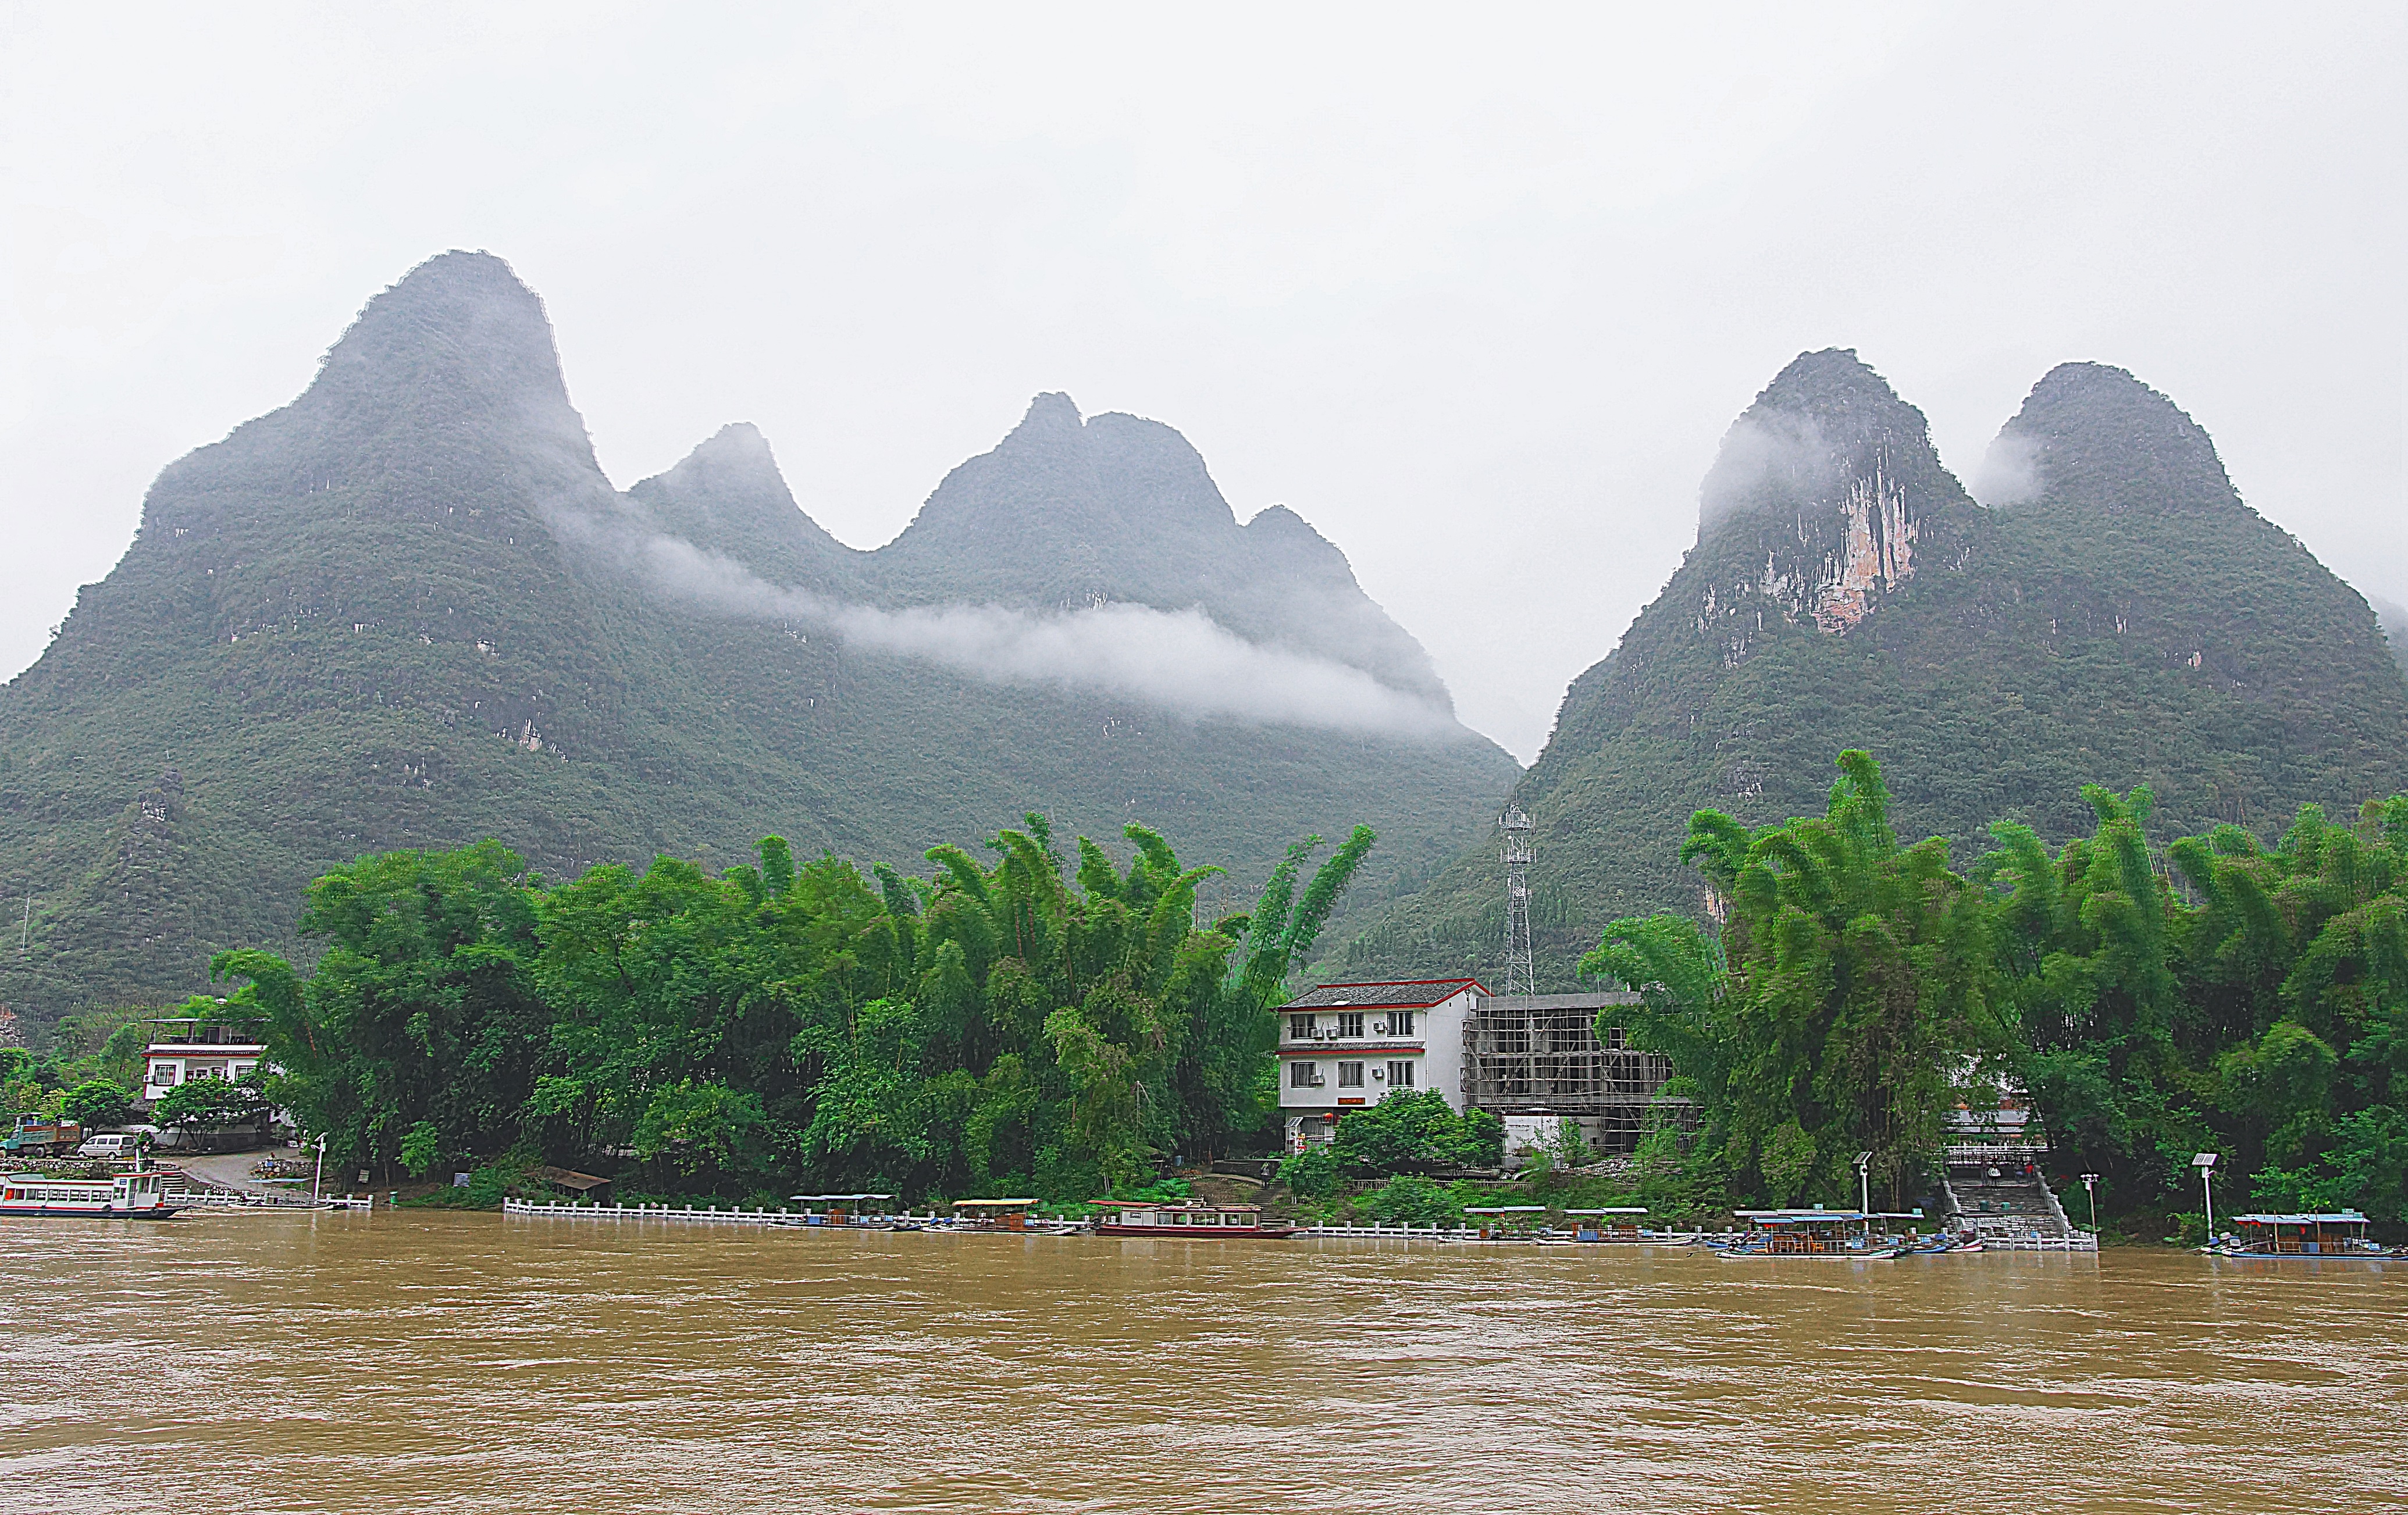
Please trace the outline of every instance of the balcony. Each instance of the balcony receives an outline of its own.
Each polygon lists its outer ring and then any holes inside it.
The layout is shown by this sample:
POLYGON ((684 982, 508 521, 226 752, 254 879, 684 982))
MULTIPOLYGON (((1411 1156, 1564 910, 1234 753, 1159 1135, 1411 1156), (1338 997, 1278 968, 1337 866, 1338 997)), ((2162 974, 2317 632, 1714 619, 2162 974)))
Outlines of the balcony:
POLYGON ((1405 1014, 1391 1016, 1370 1012, 1335 1016, 1290 1014, 1283 1017, 1279 1047, 1283 1050, 1306 1050, 1341 1053, 1379 1049, 1421 1050, 1424 1046, 1421 1028, 1415 1017, 1405 1014))

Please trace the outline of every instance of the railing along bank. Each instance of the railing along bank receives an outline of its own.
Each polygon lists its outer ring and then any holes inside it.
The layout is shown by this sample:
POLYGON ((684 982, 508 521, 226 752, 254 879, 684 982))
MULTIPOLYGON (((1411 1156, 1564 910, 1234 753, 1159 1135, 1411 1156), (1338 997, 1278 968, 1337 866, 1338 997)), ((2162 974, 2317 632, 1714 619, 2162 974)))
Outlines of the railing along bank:
POLYGON ((174 1205, 235 1209, 372 1210, 374 1200, 367 1196, 323 1196, 314 1199, 299 1195, 247 1193, 228 1190, 188 1188, 166 1195, 174 1205))
MULTIPOLYGON (((862 1221, 833 1222, 822 1212, 785 1209, 702 1207, 649 1204, 630 1206, 555 1201, 541 1202, 505 1198, 504 1214, 569 1219, 679 1221, 740 1224, 842 1225, 858 1228, 862 1221)), ((884 1223, 903 1222, 932 1225, 942 1218, 933 1215, 883 1215, 863 1219, 884 1223)))

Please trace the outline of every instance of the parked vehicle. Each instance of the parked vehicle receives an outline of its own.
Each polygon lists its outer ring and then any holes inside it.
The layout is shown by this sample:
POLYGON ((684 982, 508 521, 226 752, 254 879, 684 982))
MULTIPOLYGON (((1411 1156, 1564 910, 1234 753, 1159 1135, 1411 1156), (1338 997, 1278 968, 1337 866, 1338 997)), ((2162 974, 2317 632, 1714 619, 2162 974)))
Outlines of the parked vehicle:
POLYGON ((78 1122, 37 1113, 26 1113, 16 1116, 12 1133, 0 1142, 0 1150, 12 1156, 63 1155, 76 1150, 85 1138, 84 1129, 78 1122))
POLYGON ((80 1158, 125 1159, 137 1155, 145 1137, 134 1133, 101 1133, 87 1137, 75 1151, 75 1155, 80 1158))

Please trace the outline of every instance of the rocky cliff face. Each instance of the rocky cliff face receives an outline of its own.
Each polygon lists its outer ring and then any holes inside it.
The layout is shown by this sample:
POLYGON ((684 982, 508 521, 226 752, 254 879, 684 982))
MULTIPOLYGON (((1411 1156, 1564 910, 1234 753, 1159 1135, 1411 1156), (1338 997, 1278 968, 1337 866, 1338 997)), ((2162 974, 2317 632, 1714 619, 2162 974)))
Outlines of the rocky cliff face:
POLYGON ((1933 553, 1926 525, 1970 503, 1932 450, 1924 419, 1851 352, 1834 350, 1802 356, 1784 370, 1732 427, 1701 490, 1699 551, 1713 565, 1699 593, 1697 630, 1721 646, 1727 666, 1743 662, 1769 617, 1841 635, 1854 629, 1933 553))
MULTIPOLYGON (((1693 809, 1721 808, 1754 825, 1818 810, 1839 750, 1864 747, 1885 762, 1901 836, 1946 836, 1966 865, 1985 848, 1992 821, 2024 821, 2056 840, 2089 827, 2081 785, 2151 786, 2165 836, 2231 821, 2270 837, 2308 800, 2341 812, 2408 787, 2408 687, 2366 603, 2235 494, 2205 434, 2170 401, 2120 370, 2083 363, 2053 369, 2002 432, 1984 476, 1997 508, 1977 507, 1931 450, 1923 418, 1851 354, 1827 350, 1793 362, 1735 424, 1703 489, 1699 542, 1611 654, 1571 684, 1549 745, 1514 794, 1538 823, 1535 911, 1542 980, 1567 988, 1578 956, 1615 915, 1706 908, 1702 885, 1676 856, 1693 809)), ((1369 928, 1332 968, 1351 974, 1483 971, 1493 964, 1501 929, 1495 850, 1484 842, 1369 928)))

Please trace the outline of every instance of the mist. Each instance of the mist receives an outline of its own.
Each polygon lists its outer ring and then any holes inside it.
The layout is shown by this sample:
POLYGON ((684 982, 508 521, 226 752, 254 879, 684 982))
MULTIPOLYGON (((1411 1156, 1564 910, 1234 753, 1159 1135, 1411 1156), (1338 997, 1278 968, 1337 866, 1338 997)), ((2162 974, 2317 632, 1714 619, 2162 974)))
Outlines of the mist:
POLYGON ((1840 478, 1839 462, 1832 448, 1811 418, 1777 412, 1765 415, 1743 415, 1727 431, 1713 466, 1699 486, 1699 536, 1729 517, 1769 501, 1782 503, 1817 499, 1827 493, 1840 478))
POLYGON ((599 550, 656 593, 715 615, 812 625, 853 649, 914 659, 995 684, 1041 687, 1134 700, 1185 718, 1291 726, 1419 741, 1472 739, 1448 710, 1344 664, 1237 636, 1199 609, 1169 611, 1121 602, 1042 614, 984 603, 891 609, 767 582, 741 563, 621 516, 608 520, 574 507, 555 507, 551 516, 563 534, 599 550))
POLYGON ((2013 431, 2003 432, 1993 441, 1968 481, 1970 493, 1980 503, 1992 508, 2026 504, 2038 497, 2042 490, 2037 445, 2030 439, 2013 431))

